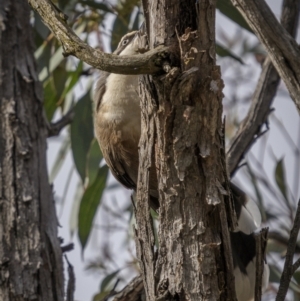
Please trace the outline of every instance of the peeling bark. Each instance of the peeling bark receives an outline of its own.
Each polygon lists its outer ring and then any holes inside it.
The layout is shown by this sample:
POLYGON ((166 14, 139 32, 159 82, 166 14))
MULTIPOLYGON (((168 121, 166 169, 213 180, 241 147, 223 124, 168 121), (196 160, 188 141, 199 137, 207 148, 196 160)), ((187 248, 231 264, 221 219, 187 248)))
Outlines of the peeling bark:
POLYGON ((148 2, 143 0, 146 17, 150 48, 162 44, 170 48, 178 57, 171 58, 170 66, 174 66, 167 75, 151 77, 147 80, 156 87, 148 90, 151 96, 143 95, 142 106, 142 144, 140 155, 140 175, 150 166, 147 155, 153 151, 153 139, 148 138, 154 133, 146 126, 155 122, 155 137, 156 163, 159 185, 159 246, 157 260, 153 255, 154 246, 148 243, 152 234, 151 223, 146 224, 139 210, 143 210, 143 215, 149 206, 144 204, 147 199, 147 185, 148 177, 139 177, 138 191, 144 191, 138 195, 137 224, 142 220, 145 228, 137 230, 139 245, 144 247, 143 253, 138 252, 142 266, 155 266, 155 272, 143 269, 143 273, 147 272, 144 281, 147 300, 227 300, 235 300, 235 292, 232 259, 229 240, 228 223, 233 229, 237 221, 226 212, 233 213, 229 196, 222 128, 222 93, 223 83, 215 58, 215 9, 216 1, 173 1, 169 0, 148 2))

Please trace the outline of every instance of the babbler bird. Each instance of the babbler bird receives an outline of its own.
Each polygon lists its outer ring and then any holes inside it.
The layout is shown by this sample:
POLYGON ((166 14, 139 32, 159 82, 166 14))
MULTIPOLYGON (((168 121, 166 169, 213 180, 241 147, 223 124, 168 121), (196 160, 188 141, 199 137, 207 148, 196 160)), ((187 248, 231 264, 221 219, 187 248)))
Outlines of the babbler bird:
MULTIPOLYGON (((138 75, 127 75, 111 74, 103 71, 97 84, 94 98, 95 106, 94 120, 96 135, 106 162, 116 179, 126 187, 135 190, 137 181, 139 159, 138 150, 138 146, 141 133, 141 117, 140 102, 138 92, 138 75)), ((237 187, 232 183, 231 188, 235 205, 238 221, 238 226, 235 232, 231 232, 231 239, 234 267, 235 283, 238 301, 247 301, 253 299, 254 295, 255 279, 255 239, 253 233, 259 226, 261 217, 258 209, 254 202, 247 199, 245 194, 237 187)), ((134 55, 139 53, 139 42, 140 34, 137 32, 131 32, 123 37, 114 53, 120 55, 134 55)), ((156 174, 154 168, 150 172, 150 178, 149 182, 150 190, 150 195, 154 200, 158 198, 156 174)), ((263 279, 263 289, 265 289, 268 283, 269 273, 268 267, 265 263, 263 279)), ((152 208, 157 209, 158 203, 152 202, 152 208)))

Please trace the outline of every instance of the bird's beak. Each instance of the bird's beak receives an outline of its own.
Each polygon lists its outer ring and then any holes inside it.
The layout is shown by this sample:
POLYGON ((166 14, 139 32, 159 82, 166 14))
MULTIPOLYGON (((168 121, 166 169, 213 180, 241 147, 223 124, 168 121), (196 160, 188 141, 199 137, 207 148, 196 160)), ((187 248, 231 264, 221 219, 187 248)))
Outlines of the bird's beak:
POLYGON ((142 33, 139 31, 138 30, 134 38, 134 43, 137 43, 138 47, 138 53, 144 53, 148 51, 149 50, 148 43, 148 39, 146 34, 142 33))

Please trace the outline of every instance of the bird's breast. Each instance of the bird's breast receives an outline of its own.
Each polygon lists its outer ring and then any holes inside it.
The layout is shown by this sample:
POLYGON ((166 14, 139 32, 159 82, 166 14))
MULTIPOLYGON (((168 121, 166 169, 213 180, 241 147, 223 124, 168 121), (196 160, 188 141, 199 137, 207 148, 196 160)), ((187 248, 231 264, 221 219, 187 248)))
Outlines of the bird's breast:
POLYGON ((138 91, 138 76, 122 75, 112 74, 107 78, 106 91, 104 94, 98 114, 100 114, 103 120, 116 130, 128 133, 132 133, 140 135, 141 122, 140 118, 140 107, 138 91))

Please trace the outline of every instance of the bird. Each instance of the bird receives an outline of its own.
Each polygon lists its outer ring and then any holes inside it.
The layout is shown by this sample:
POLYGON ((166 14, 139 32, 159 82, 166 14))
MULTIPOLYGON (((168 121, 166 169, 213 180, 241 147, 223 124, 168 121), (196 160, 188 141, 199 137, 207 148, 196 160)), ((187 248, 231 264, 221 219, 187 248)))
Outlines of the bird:
MULTIPOLYGON (((94 121, 95 133, 105 160, 115 178, 124 186, 129 189, 136 190, 139 161, 138 146, 141 133, 141 115, 140 102, 138 90, 138 75, 126 75, 114 74, 102 71, 99 79, 96 85, 94 96, 94 121)), ((230 233, 232 249, 236 292, 238 301, 248 301, 253 300, 254 296, 255 280, 255 267, 256 245, 254 234, 255 230, 260 227, 261 220, 261 216, 258 208, 254 201, 248 198, 242 190, 232 183, 230 183, 231 190, 238 220, 238 225, 234 232, 230 233)), ((142 36, 138 30, 127 34, 121 39, 114 54, 121 55, 134 55, 139 53, 139 40, 142 36)), ((150 201, 150 206, 155 210, 159 208, 158 198, 156 173, 154 167, 150 171, 149 187, 150 201)), ((262 287, 264 291, 268 285, 269 273, 269 268, 265 262, 262 287)))

